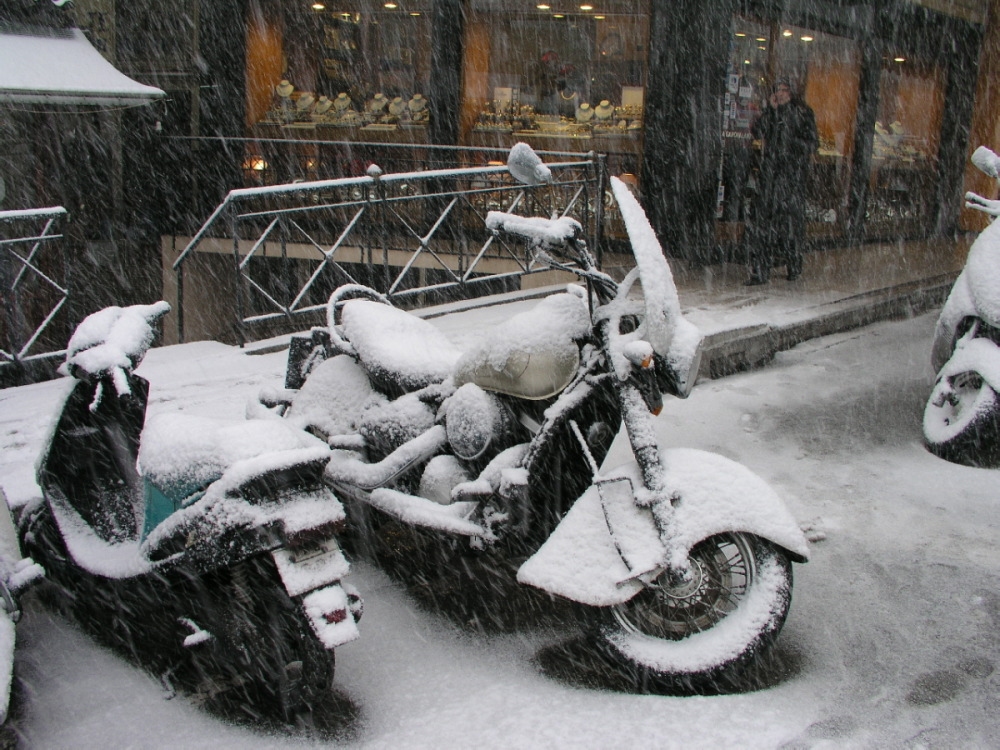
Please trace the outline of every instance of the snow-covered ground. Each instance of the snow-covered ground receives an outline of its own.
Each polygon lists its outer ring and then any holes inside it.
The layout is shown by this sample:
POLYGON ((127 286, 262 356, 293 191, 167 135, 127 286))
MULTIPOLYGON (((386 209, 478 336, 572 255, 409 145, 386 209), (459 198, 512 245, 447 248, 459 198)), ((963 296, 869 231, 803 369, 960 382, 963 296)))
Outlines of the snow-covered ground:
MULTIPOLYGON (((664 445, 711 449, 743 463, 772 483, 816 541, 811 562, 797 568, 791 615, 778 641, 772 687, 747 694, 692 698, 631 694, 542 673, 540 653, 567 638, 569 631, 529 630, 510 635, 485 635, 460 629, 444 617, 421 609, 404 589, 367 564, 356 564, 352 580, 366 598, 361 639, 337 651, 337 684, 353 713, 340 734, 319 744, 371 748, 459 747, 864 748, 999 747, 1000 727, 996 720, 1000 655, 1000 602, 996 472, 954 466, 931 456, 920 446, 920 416, 931 382, 929 353, 933 314, 812 341, 782 354, 765 370, 700 383, 688 401, 669 401, 658 421, 664 445)), ((224 721, 165 691, 159 679, 126 663, 29 598, 19 630, 18 672, 22 701, 17 724, 28 747, 296 747, 316 741, 289 734, 267 734, 224 721)), ((152 350, 139 371, 152 382, 150 413, 181 409, 204 416, 241 417, 245 404, 261 386, 281 383, 284 353, 252 357, 217 343, 200 343, 152 350)), ((37 494, 32 466, 66 383, 59 381, 0 391, 0 482, 15 506, 37 494)), ((459 345, 474 338, 477 327, 511 314, 508 306, 433 319, 459 345)))

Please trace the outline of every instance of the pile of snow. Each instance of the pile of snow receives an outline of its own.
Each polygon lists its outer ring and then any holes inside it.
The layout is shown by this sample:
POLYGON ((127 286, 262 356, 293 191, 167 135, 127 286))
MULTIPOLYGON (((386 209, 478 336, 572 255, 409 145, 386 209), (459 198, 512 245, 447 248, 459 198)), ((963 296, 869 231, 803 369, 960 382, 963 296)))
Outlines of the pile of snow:
POLYGON ((513 176, 520 182, 531 185, 550 183, 553 179, 551 171, 541 160, 529 144, 518 142, 510 150, 507 163, 508 169, 513 176))

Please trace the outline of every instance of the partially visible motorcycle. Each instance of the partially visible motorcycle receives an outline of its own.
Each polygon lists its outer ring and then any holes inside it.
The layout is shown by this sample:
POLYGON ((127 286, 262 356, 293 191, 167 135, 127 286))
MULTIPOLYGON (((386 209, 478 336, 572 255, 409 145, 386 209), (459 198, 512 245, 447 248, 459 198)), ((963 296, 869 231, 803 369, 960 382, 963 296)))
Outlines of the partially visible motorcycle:
MULTIPOLYGON (((934 454, 949 461, 977 467, 1000 467, 1000 304, 1000 222, 992 220, 974 241, 963 269, 953 287, 937 321, 932 348, 932 361, 937 377, 924 411, 923 428, 926 447, 934 454)), ((1000 179, 1000 157, 988 148, 979 147, 972 156, 973 163, 987 175, 1000 179)), ((1000 216, 1000 203, 971 192, 966 194, 966 206, 994 217, 1000 216)))
MULTIPOLYGON (((11 697, 17 624, 22 616, 18 598, 26 589, 44 577, 44 570, 30 558, 22 555, 9 506, 4 491, 0 488, 0 544, 0 728, 0 737, 4 737, 3 731, 10 729, 6 726, 11 697)), ((7 746, 4 740, 0 740, 0 745, 7 746)))
MULTIPOLYGON (((687 397, 698 371, 702 336, 681 315, 677 292, 661 247, 638 201, 621 180, 610 179, 637 263, 620 284, 598 269, 578 223, 570 217, 547 219, 491 211, 486 222, 498 242, 529 243, 537 263, 574 273, 582 280, 491 330, 480 331, 475 344, 461 352, 427 321, 395 308, 377 291, 352 284, 337 289, 328 303, 328 325, 292 345, 285 385, 302 387, 263 393, 260 399, 290 423, 326 438, 333 449, 325 477, 348 507, 349 527, 433 588, 445 572, 479 567, 483 590, 501 590, 496 578, 502 574, 573 605, 584 613, 604 654, 661 685, 706 685, 765 650, 781 630, 791 602, 792 561, 805 562, 809 551, 806 539, 777 494, 750 470, 726 458, 696 450, 660 449, 653 420, 662 407, 662 393, 687 397), (601 466, 623 422, 634 460, 610 469, 601 466)), ((463 595, 461 589, 436 591, 438 601, 463 595)), ((495 610, 509 600, 498 591, 495 610)))
POLYGON ((154 323, 170 309, 163 301, 154 305, 107 308, 84 319, 70 339, 64 371, 74 379, 38 465, 37 478, 44 497, 22 510, 19 532, 24 550, 45 567, 50 597, 97 637, 202 696, 213 698, 222 693, 255 715, 272 715, 286 721, 300 721, 329 690, 334 672, 334 648, 356 638, 362 601, 344 578, 349 567, 336 538, 345 521, 344 509, 322 481, 330 451, 324 442, 272 420, 229 423, 181 414, 164 414, 145 420, 149 383, 134 372, 154 339, 154 323))

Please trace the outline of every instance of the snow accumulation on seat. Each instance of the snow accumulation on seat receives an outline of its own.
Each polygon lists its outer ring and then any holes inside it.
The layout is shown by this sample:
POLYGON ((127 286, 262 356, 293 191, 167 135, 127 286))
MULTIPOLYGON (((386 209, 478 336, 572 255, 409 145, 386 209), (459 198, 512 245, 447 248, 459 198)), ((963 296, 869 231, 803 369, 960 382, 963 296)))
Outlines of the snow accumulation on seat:
POLYGON ((200 485, 218 478, 233 464, 264 455, 286 451, 318 448, 326 451, 325 443, 312 435, 279 420, 268 419, 237 421, 221 420, 176 413, 163 413, 150 419, 143 432, 139 456, 139 464, 143 473, 158 484, 191 484, 200 485))
POLYGON ((345 304, 342 316, 344 332, 366 367, 376 372, 393 374, 404 389, 414 390, 445 380, 461 353, 434 325, 420 318, 382 303, 356 299, 345 304))

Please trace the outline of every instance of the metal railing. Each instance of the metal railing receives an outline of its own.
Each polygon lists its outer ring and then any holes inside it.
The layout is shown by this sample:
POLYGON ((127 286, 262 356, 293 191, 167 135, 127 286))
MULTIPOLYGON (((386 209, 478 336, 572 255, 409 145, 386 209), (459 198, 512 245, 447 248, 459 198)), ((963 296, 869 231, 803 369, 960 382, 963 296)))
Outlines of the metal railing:
POLYGON ((0 287, 3 293, 3 316, 0 322, 0 374, 5 382, 11 378, 11 371, 22 372, 29 364, 64 356, 65 336, 60 332, 49 335, 54 319, 67 302, 70 293, 62 244, 63 235, 55 231, 68 212, 62 206, 35 209, 0 211, 0 287))
POLYGON ((330 292, 342 283, 363 283, 376 288, 402 307, 516 289, 524 276, 549 269, 535 264, 527 251, 495 236, 484 226, 490 209, 535 215, 570 215, 581 222, 593 247, 600 248, 606 179, 603 155, 539 152, 553 173, 552 183, 530 187, 514 181, 505 166, 438 169, 386 174, 373 165, 361 176, 232 190, 173 260, 176 283, 177 341, 186 341, 185 318, 205 313, 197 307, 213 304, 217 316, 231 315, 231 325, 240 344, 284 330, 301 330, 311 318, 318 321, 330 292), (193 274, 203 274, 198 294, 189 294, 193 274), (202 262, 214 255, 215 265, 202 262), (219 299, 232 295, 231 304, 219 299))

